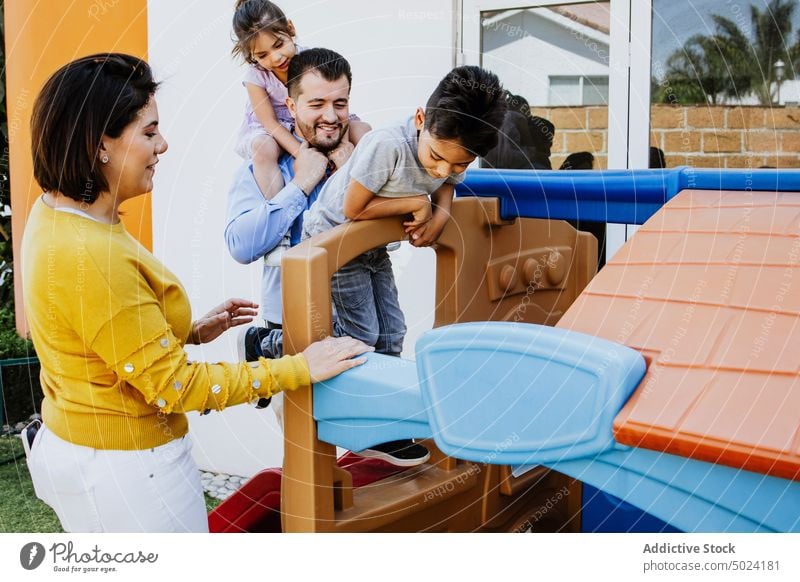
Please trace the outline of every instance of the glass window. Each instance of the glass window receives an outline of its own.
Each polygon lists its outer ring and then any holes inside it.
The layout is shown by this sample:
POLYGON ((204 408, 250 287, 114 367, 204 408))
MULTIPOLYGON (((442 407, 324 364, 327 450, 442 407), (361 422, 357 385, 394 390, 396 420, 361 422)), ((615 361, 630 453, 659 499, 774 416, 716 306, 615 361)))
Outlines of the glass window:
POLYGON ((496 73, 508 91, 513 110, 501 132, 503 143, 484 160, 484 165, 505 168, 559 169, 564 163, 572 169, 590 167, 601 169, 607 167, 608 89, 610 26, 610 2, 605 1, 491 10, 481 13, 481 65, 496 73), (579 154, 580 165, 576 163, 570 154, 579 154))
POLYGON ((608 101, 608 76, 550 76, 549 81, 548 106, 606 105, 608 101))
POLYGON ((547 103, 545 105, 555 106, 582 105, 581 77, 575 76, 571 77, 551 76, 549 80, 549 90, 547 103))
POLYGON ((707 0, 685 3, 672 0, 653 0, 653 21, 651 82, 651 160, 663 159, 667 166, 688 165, 699 167, 741 168, 746 167, 800 167, 800 86, 793 63, 800 51, 800 3, 796 0, 707 0))
MULTIPOLYGON (((481 14, 481 62, 484 67, 496 73, 508 91, 509 111, 500 130, 500 144, 482 160, 483 167, 548 170, 603 169, 607 167, 608 135, 608 86, 610 30, 610 1, 578 3, 487 11, 481 14)), ((599 240, 600 257, 604 257, 605 224, 583 222, 574 225, 595 235, 599 240)))
POLYGON ((609 81, 607 76, 597 76, 593 77, 584 77, 582 91, 582 105, 606 105, 608 101, 609 81))

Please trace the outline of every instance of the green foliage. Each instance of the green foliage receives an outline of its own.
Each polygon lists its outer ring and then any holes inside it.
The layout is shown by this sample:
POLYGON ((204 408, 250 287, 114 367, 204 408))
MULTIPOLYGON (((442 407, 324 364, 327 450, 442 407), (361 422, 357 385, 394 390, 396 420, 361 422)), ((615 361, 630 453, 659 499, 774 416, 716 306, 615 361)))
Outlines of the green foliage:
POLYGON ((2 151, 0 158, 0 305, 6 306, 11 305, 13 310, 13 266, 11 228, 11 216, 5 212, 6 204, 10 207, 9 168, 9 153, 7 113, 5 83, 5 57, 4 2, 0 0, 0 147, 2 151))
POLYGON ((33 357, 36 355, 31 341, 23 338, 18 335, 15 328, 15 318, 13 308, 4 306, 0 308, 0 360, 15 358, 33 357))
MULTIPOLYGON (((20 422, 26 422, 33 413, 40 411, 43 394, 39 381, 40 369, 38 362, 27 364, 19 364, 3 366, 0 370, 3 382, 2 394, 0 394, 0 424, 7 424, 14 425, 20 422)), ((16 333, 13 308, 5 307, 0 307, 0 360, 23 358, 36 356, 32 342, 22 338, 16 333)))
POLYGON ((786 64, 783 80, 795 78, 795 66, 800 62, 800 31, 796 34, 793 44, 791 39, 792 17, 797 6, 797 0, 771 0, 763 11, 755 6, 750 6, 753 38, 749 38, 734 21, 714 14, 715 32, 711 35, 696 35, 687 40, 683 47, 674 52, 667 60, 665 78, 653 92, 653 101, 665 103, 718 103, 722 98, 737 101, 747 94, 753 93, 762 105, 772 104, 775 79, 774 63, 781 60, 786 64))

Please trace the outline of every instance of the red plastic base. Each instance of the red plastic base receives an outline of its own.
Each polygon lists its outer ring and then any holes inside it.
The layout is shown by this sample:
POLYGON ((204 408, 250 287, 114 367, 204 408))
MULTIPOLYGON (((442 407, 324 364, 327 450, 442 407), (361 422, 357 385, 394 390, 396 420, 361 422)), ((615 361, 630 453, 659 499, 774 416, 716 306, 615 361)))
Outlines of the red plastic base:
MULTIPOLYGON (((280 504, 281 478, 282 472, 279 468, 264 469, 251 478, 236 492, 209 513, 209 530, 213 533, 281 533, 280 504)), ((376 459, 366 459, 349 452, 336 461, 339 466, 349 471, 352 475, 354 488, 367 485, 403 471, 404 469, 376 459)))

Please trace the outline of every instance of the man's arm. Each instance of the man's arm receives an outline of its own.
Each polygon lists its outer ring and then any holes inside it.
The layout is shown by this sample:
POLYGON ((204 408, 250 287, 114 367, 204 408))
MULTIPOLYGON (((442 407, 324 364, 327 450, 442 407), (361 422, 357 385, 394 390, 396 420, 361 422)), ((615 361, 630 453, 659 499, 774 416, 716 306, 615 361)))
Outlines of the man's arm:
MULTIPOLYGON (((295 161, 295 175, 274 198, 268 201, 263 198, 248 163, 239 170, 229 194, 225 240, 231 255, 236 261, 245 264, 256 261, 276 247, 285 235, 289 232, 294 221, 306 210, 307 204, 306 195, 311 192, 323 177, 328 160, 323 154, 311 148, 304 142, 295 161)), ((284 179, 291 178, 291 166, 281 167, 284 179)))

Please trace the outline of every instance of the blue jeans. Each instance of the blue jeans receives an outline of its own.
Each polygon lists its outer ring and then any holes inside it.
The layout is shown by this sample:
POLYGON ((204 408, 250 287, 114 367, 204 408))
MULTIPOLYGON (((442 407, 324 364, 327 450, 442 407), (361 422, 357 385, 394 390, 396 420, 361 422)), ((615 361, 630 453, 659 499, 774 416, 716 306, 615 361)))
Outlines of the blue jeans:
MULTIPOLYGON (((399 357, 402 350, 406 327, 404 317, 400 307, 390 259, 385 248, 381 247, 369 251, 349 262, 334 274, 331 282, 333 306, 333 330, 335 337, 348 335, 376 348, 376 352, 399 357)), ((268 358, 280 358, 283 354, 283 330, 277 329, 264 334, 260 339, 262 355, 268 358)))
POLYGON ((400 309, 397 290, 394 280, 390 258, 385 247, 380 247, 366 252, 348 263, 335 273, 331 282, 332 296, 334 311, 334 332, 336 336, 348 335, 376 348, 376 352, 389 355, 399 356, 402 351, 406 327, 403 313, 400 309))

